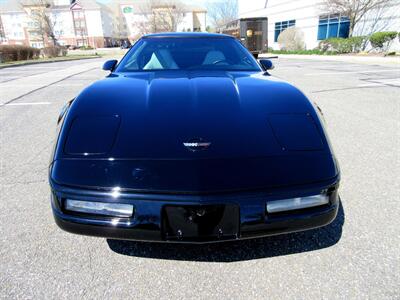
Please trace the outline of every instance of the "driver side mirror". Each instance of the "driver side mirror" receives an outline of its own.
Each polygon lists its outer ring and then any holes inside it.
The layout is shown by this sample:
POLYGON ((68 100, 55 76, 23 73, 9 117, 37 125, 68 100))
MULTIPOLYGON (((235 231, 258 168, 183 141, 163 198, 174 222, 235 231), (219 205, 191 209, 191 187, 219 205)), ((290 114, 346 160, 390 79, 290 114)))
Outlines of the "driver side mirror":
POLYGON ((102 68, 103 70, 112 72, 117 64, 119 62, 116 60, 109 60, 105 62, 102 68))
POLYGON ((266 71, 271 70, 275 68, 274 65, 271 60, 267 59, 260 59, 259 61, 264 71, 266 71))

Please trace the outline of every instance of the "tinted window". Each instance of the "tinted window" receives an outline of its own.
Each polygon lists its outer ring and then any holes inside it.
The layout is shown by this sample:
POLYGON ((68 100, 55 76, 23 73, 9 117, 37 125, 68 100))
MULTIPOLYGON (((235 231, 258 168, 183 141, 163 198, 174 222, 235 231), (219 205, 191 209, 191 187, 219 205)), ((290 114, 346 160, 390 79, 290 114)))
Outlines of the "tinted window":
POLYGON ((179 38, 175 37, 169 38, 156 38, 144 38, 137 43, 129 52, 121 62, 117 68, 117 72, 153 71, 156 70, 231 70, 260 71, 260 68, 251 54, 236 40, 232 38, 189 38, 185 37, 179 38))
POLYGON ((275 31, 274 38, 274 42, 277 42, 278 40, 278 38, 281 32, 290 27, 292 27, 296 25, 296 20, 291 20, 287 21, 277 22, 275 24, 275 31))
POLYGON ((348 17, 336 15, 329 16, 324 16, 320 17, 319 21, 318 34, 318 40, 323 40, 329 38, 335 38, 337 37, 346 38, 349 36, 349 32, 350 22, 348 17))

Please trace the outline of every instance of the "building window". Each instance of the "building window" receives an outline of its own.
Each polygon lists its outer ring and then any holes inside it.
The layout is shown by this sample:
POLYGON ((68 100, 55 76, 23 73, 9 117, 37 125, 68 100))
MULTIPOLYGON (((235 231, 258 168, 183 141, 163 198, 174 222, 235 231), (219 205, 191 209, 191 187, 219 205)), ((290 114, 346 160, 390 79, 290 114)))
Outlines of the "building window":
POLYGON ((350 22, 349 18, 344 16, 336 15, 330 15, 328 16, 321 16, 319 19, 318 36, 318 40, 324 40, 328 38, 335 38, 337 37, 346 38, 349 36, 350 22))
POLYGON ((74 13, 73 13, 75 18, 83 18, 83 13, 80 11, 74 11, 74 13))
POLYGON ((290 21, 276 22, 275 25, 275 32, 274 41, 277 42, 278 40, 278 38, 281 32, 290 27, 294 27, 296 23, 296 20, 288 20, 290 21))
POLYGON ((31 46, 34 48, 43 48, 43 43, 41 42, 36 42, 38 43, 35 42, 30 44, 32 45, 31 46))

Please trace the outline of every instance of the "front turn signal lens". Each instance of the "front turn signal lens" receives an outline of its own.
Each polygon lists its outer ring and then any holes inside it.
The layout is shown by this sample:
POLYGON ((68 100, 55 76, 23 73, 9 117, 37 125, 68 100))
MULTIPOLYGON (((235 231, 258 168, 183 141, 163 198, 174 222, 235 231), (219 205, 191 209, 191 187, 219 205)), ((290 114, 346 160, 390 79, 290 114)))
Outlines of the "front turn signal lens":
POLYGON ((132 217, 133 213, 133 205, 128 204, 114 203, 99 202, 85 201, 66 199, 65 205, 65 209, 69 211, 84 213, 96 215, 100 215, 118 217, 132 217))
POLYGON ((325 205, 329 203, 329 196, 325 194, 316 195, 304 197, 291 198, 291 199, 276 200, 267 202, 266 207, 268 213, 276 213, 280 212, 296 210, 313 207, 325 205))

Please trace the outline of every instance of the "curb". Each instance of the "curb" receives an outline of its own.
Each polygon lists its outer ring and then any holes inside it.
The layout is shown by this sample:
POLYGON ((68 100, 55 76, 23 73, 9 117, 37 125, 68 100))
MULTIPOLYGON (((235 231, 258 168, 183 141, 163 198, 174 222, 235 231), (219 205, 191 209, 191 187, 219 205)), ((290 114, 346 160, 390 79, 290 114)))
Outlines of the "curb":
MULTIPOLYGON (((344 62, 352 63, 373 64, 379 64, 383 65, 392 64, 396 65, 400 64, 400 56, 386 57, 374 57, 362 56, 340 55, 316 55, 282 54, 277 54, 278 58, 298 59, 307 60, 321 61, 344 62)), ((261 58, 267 57, 272 54, 263 54, 258 57, 261 58)))

